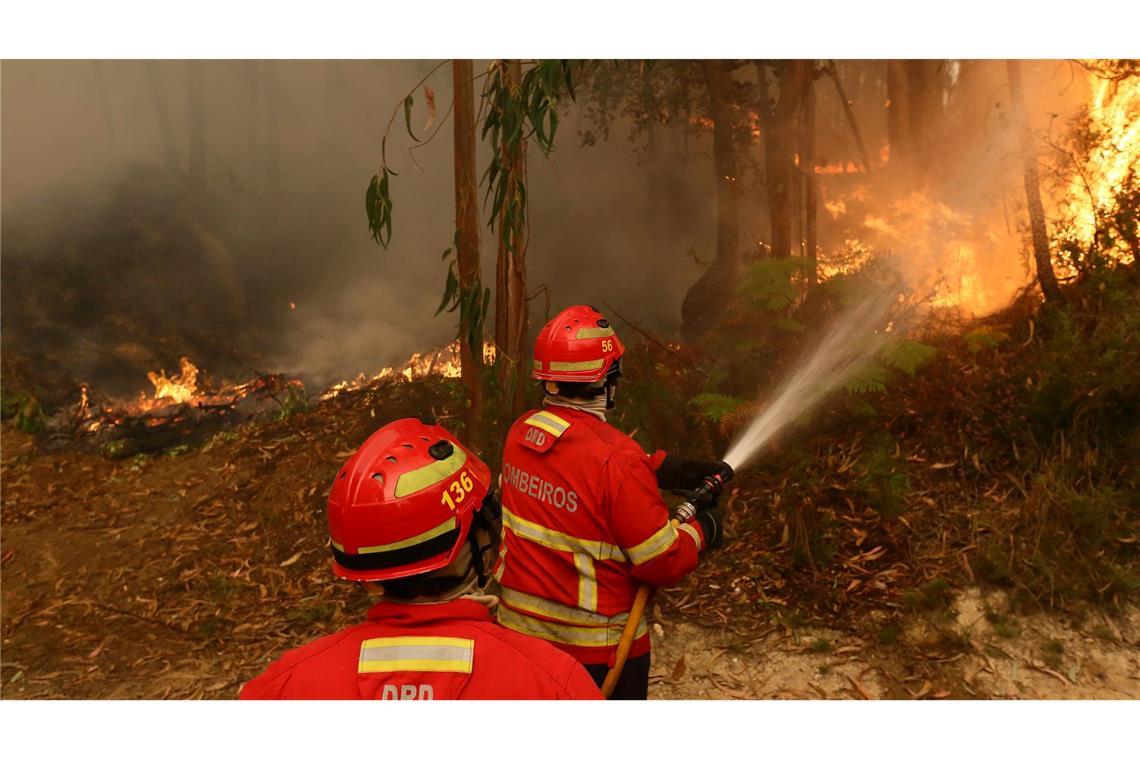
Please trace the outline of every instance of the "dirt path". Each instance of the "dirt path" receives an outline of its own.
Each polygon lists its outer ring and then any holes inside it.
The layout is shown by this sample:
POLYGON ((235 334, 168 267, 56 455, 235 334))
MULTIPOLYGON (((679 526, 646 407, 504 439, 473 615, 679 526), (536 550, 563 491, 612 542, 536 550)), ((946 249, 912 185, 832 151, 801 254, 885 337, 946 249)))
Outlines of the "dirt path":
POLYGON ((903 628, 894 642, 823 628, 794 629, 773 626, 759 636, 745 637, 721 627, 704 627, 688 622, 659 621, 654 627, 654 662, 651 676, 652 699, 810 699, 814 698, 895 699, 927 698, 1100 699, 1140 698, 1140 609, 1133 607, 1117 620, 1098 613, 1080 623, 1042 614, 1020 617, 1002 611, 1007 605, 1004 594, 972 588, 956 594, 950 611, 915 616, 903 628))

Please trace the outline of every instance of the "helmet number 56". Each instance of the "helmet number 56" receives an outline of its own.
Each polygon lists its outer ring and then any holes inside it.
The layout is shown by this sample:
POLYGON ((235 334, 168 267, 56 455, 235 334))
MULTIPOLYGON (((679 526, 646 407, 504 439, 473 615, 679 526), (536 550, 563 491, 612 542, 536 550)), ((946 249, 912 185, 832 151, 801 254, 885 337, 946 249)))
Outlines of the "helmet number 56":
POLYGON ((601 343, 602 349, 604 352, 608 353, 612 352, 614 348, 612 339, 603 339, 601 343))
POLYGON ((472 479, 467 470, 463 470, 457 478, 451 481, 441 494, 441 503, 445 505, 450 509, 454 511, 457 507, 457 505, 462 503, 468 494, 473 490, 474 484, 472 479))

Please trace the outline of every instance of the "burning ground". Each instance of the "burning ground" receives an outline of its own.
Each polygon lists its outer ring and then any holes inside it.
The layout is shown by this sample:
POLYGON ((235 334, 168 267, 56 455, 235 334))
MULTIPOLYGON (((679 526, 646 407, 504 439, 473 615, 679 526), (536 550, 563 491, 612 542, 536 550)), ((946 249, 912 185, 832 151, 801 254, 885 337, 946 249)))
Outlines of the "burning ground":
MULTIPOLYGON (((1066 461, 1039 462, 1025 437, 1005 437, 1027 398, 1026 378, 1050 390, 1043 357, 1058 348, 1032 307, 1021 306, 963 334, 948 333, 937 341, 940 356, 881 399, 876 426, 891 432, 890 446, 861 431, 867 421, 839 402, 821 411, 808 428, 786 434, 755 468, 740 475, 727 499, 730 542, 678 588, 660 592, 651 606, 656 649, 652 693, 658 698, 809 698, 1140 697, 1140 624, 1126 577, 1136 570, 1137 513, 1126 495, 1103 492, 1130 484, 1124 460, 1068 449, 1066 461), (1057 558, 1072 579, 1041 577, 1031 541, 1057 558), (1109 501, 1098 515, 1069 513, 1076 503, 1066 488, 1109 501), (967 337, 983 329, 1008 341, 967 337), (1087 478, 1065 479, 1069 464, 1087 478)), ((220 431, 204 444, 160 454, 111 459, 90 451, 40 451, 30 436, 3 426, 3 691, 5 697, 227 698, 281 651, 360 619, 367 602, 352 586, 336 581, 328 570, 323 513, 328 484, 345 457, 376 427, 401 416, 427 413, 453 426, 461 387, 442 369, 428 374, 395 370, 328 394, 310 408, 220 431)), ((724 441, 721 427, 647 392, 650 383, 685 398, 686 366, 700 355, 662 342, 633 349, 619 424, 642 438, 708 455, 724 441), (645 405, 655 406, 657 426, 649 431, 635 422, 645 405)), ((1094 398, 1120 393, 1093 373, 1094 398)))

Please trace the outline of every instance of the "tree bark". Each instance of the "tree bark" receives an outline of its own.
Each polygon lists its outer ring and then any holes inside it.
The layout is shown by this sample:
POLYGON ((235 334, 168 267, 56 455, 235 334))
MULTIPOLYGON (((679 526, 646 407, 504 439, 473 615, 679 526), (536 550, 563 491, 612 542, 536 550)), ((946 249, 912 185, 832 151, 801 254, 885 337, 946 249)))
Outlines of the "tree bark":
POLYGON ((192 184, 200 190, 207 185, 206 128, 206 120, 204 98, 204 85, 203 64, 201 60, 188 60, 187 65, 187 83, 189 128, 188 173, 192 184))
POLYGON ((910 60, 906 62, 907 84, 907 114, 912 163, 918 168, 929 168, 934 158, 941 113, 941 91, 938 80, 938 69, 941 62, 937 60, 910 60))
MULTIPOLYGON (((460 297, 463 302, 471 303, 469 293, 480 288, 480 246, 476 173, 475 164, 475 117, 472 61, 456 59, 453 63, 454 108, 453 113, 456 250, 460 297)), ((482 339, 480 334, 478 350, 473 351, 468 338, 472 331, 472 314, 460 309, 460 342, 461 376, 468 393, 467 433, 469 445, 475 445, 481 435, 480 425, 482 408, 482 339)))
POLYGON ((886 62, 887 70, 887 124, 889 155, 891 162, 907 161, 910 155, 909 130, 907 118, 908 104, 905 62, 900 60, 890 60, 886 62))
POLYGON ((768 185, 771 219, 772 253, 775 258, 788 258, 792 253, 792 212, 791 179, 794 168, 795 119, 811 64, 808 60, 789 61, 779 76, 779 96, 768 133, 770 138, 766 146, 772 156, 766 163, 769 170, 768 185))
POLYGON ((1007 66, 1013 115, 1019 134, 1024 170, 1024 183, 1037 278, 1047 303, 1054 303, 1060 300, 1060 292, 1051 261, 1044 208, 1041 200, 1034 145, 1024 104, 1024 95, 1019 60, 1008 60, 1007 66))
POLYGON ((682 332, 687 340, 694 340, 714 324, 731 300, 732 288, 740 270, 740 251, 738 205, 738 183, 739 173, 731 105, 732 63, 718 60, 705 60, 700 63, 710 98, 711 113, 714 123, 714 163, 716 175, 717 225, 716 251, 714 261, 687 293, 682 304, 682 332))
MULTIPOLYGON (((514 248, 509 258, 509 323, 508 343, 515 373, 512 389, 512 414, 518 416, 525 410, 525 379, 528 375, 523 363, 526 352, 526 342, 528 327, 528 317, 526 293, 526 255, 529 239, 529 232, 527 220, 528 201, 524 200, 514 248)), ((512 157, 516 185, 526 186, 526 140, 521 138, 518 149, 512 157)), ((510 63, 511 78, 515 86, 522 85, 521 63, 517 60, 510 63)))
POLYGON ((817 197, 815 170, 815 142, 816 138, 814 76, 810 75, 806 78, 803 99, 803 147, 801 153, 801 168, 805 177, 806 194, 805 203, 805 228, 807 267, 807 274, 810 285, 815 285, 817 281, 817 197))
MULTIPOLYGON (((525 257, 527 245, 526 200, 522 201, 521 218, 516 229, 508 229, 505 216, 506 207, 525 187, 526 165, 526 140, 520 139, 517 150, 512 151, 504 143, 502 160, 508 175, 507 197, 498 220, 499 235, 496 268, 496 317, 495 332, 498 355, 502 360, 502 386, 509 389, 509 407, 514 414, 522 414, 525 400, 524 387, 525 369, 522 364, 527 332, 527 311, 525 257), (512 244, 508 246, 508 235, 512 244)), ((508 61, 503 63, 505 80, 509 88, 518 89, 522 80, 520 61, 508 61)))
POLYGON ((173 173, 181 172, 178 150, 174 137, 168 102, 158 66, 157 61, 143 61, 143 67, 154 102, 158 121, 159 131, 164 153, 167 169, 173 173))

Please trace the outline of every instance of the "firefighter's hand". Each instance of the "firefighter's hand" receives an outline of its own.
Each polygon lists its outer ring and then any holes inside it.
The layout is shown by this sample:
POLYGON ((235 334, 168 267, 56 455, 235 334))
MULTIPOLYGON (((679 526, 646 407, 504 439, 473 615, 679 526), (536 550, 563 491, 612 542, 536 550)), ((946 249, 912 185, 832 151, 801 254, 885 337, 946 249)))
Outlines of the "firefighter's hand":
POLYGON ((723 466, 722 462, 703 462, 685 459, 671 454, 667 454, 656 472, 659 489, 665 490, 693 490, 700 486, 705 478, 720 471, 723 466))
POLYGON ((705 541, 703 550, 714 550, 722 548, 724 537, 723 533, 724 519, 723 513, 717 508, 699 513, 693 520, 700 525, 705 541))

